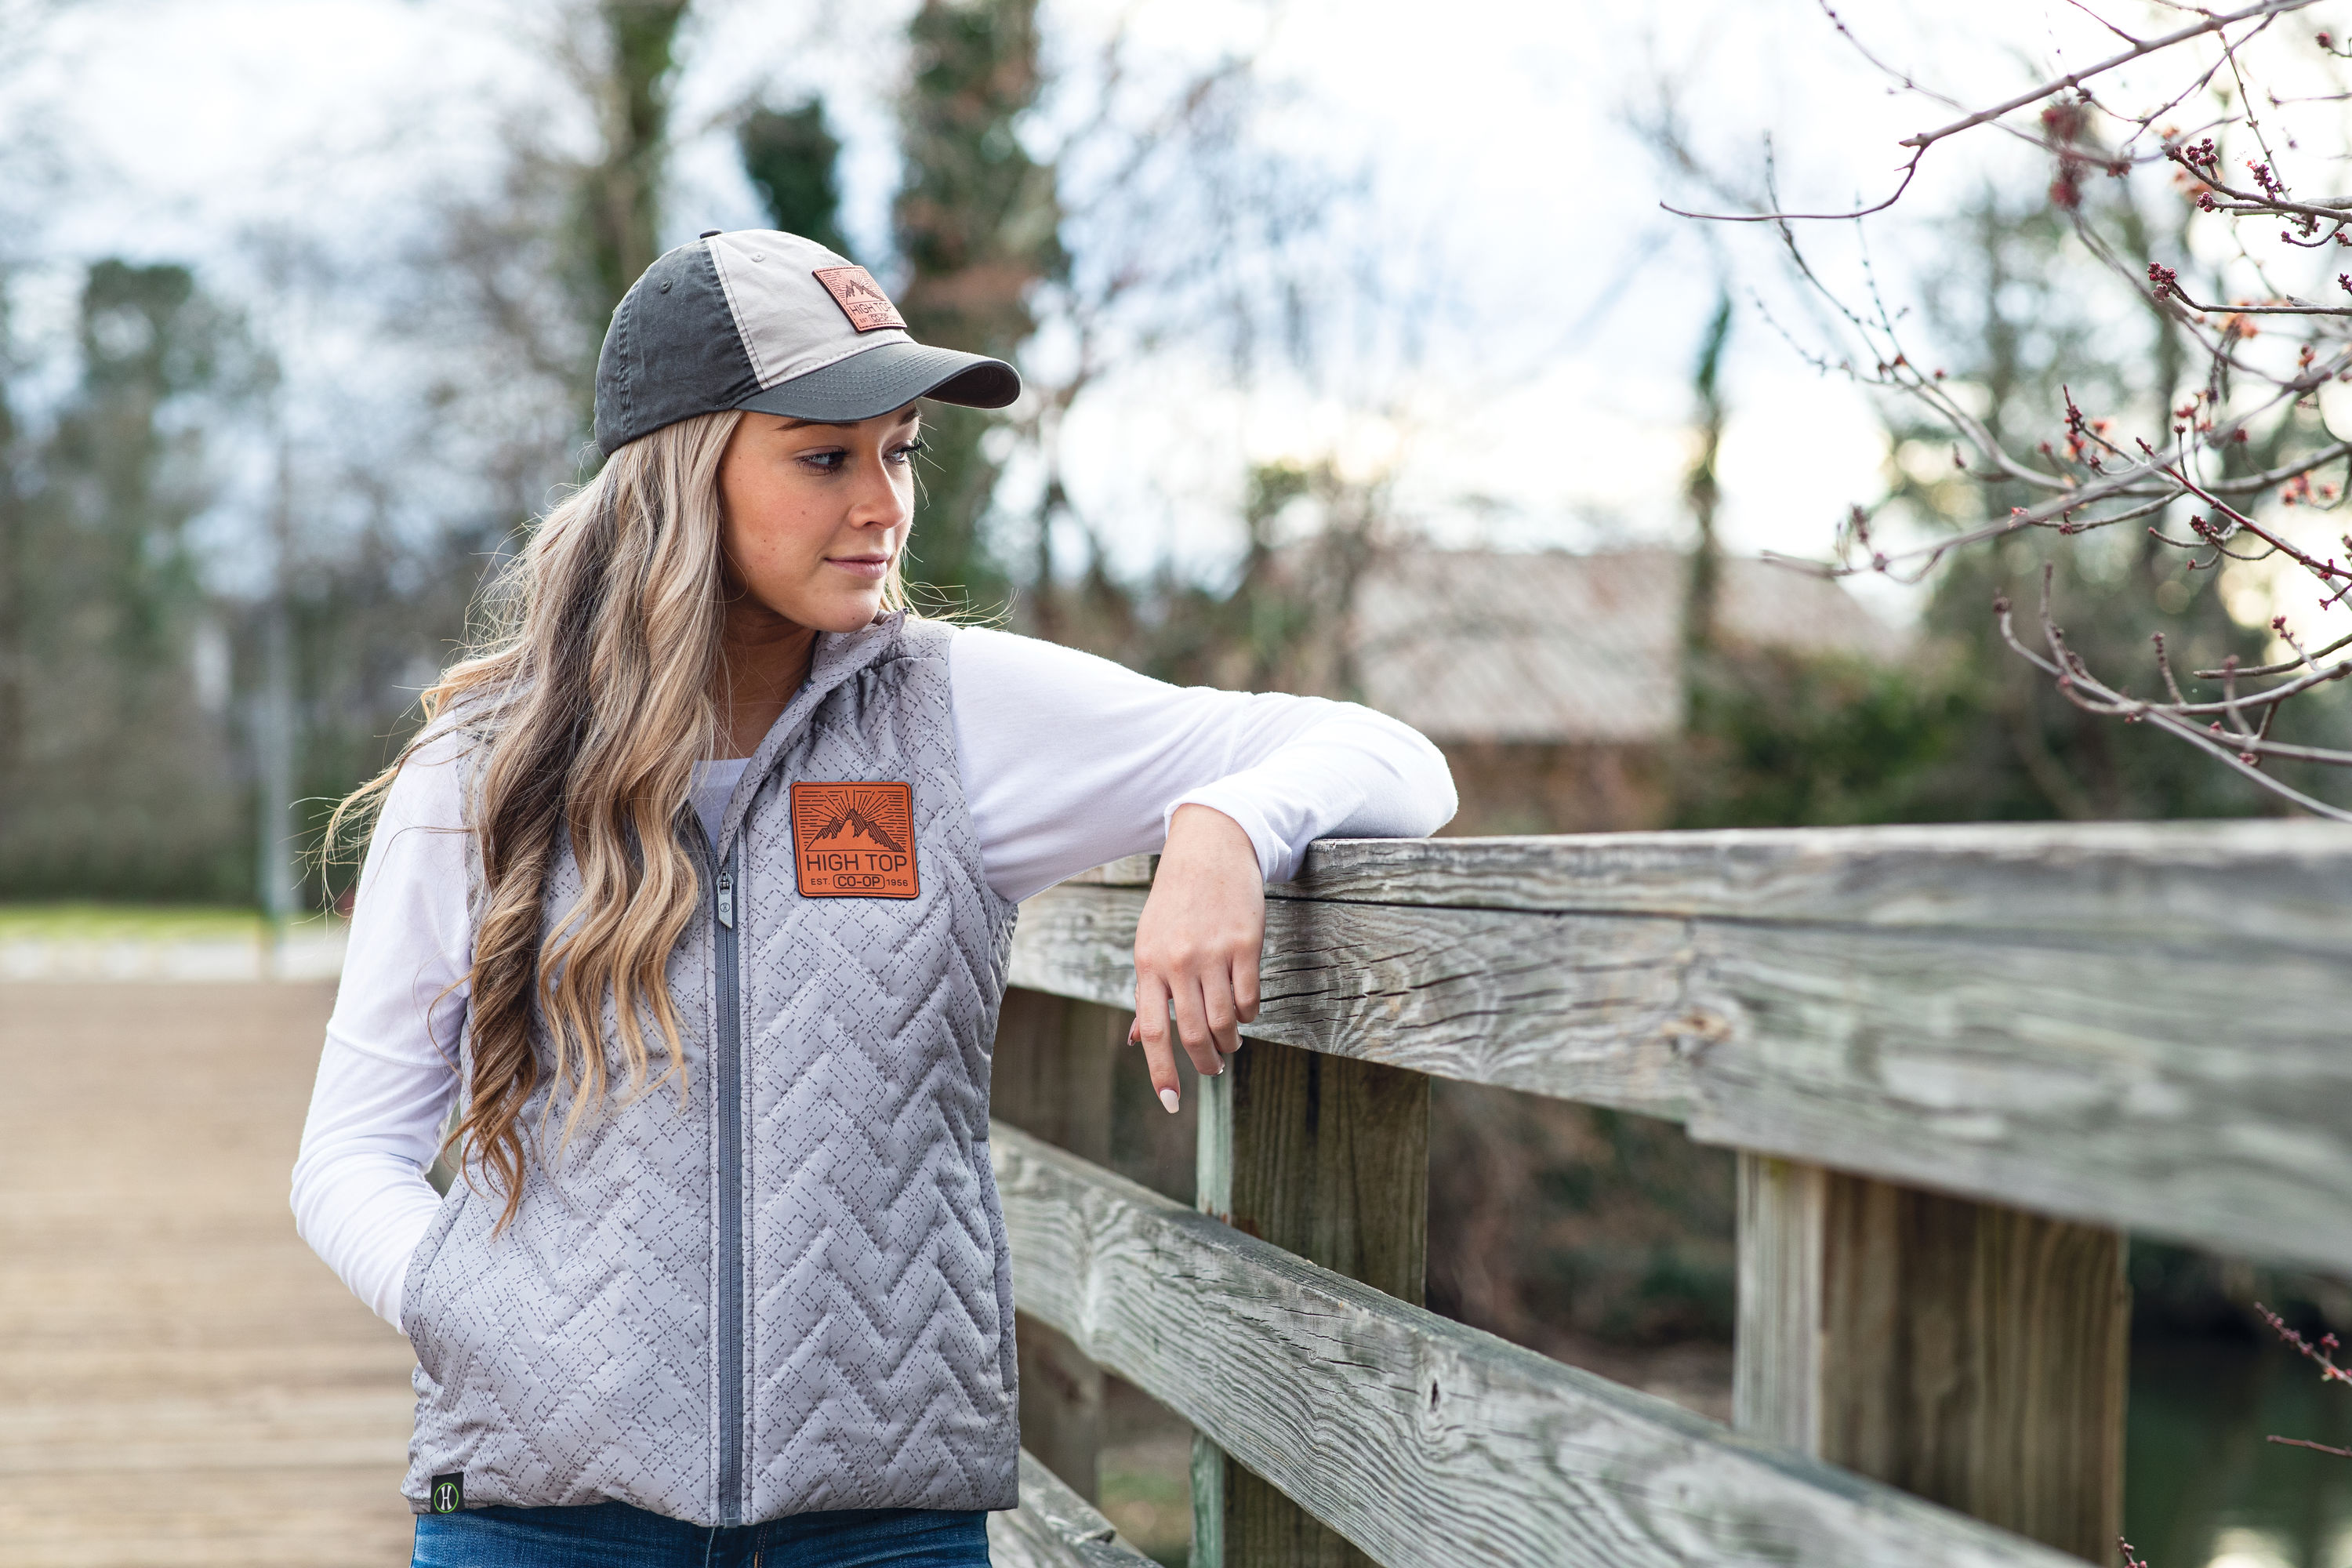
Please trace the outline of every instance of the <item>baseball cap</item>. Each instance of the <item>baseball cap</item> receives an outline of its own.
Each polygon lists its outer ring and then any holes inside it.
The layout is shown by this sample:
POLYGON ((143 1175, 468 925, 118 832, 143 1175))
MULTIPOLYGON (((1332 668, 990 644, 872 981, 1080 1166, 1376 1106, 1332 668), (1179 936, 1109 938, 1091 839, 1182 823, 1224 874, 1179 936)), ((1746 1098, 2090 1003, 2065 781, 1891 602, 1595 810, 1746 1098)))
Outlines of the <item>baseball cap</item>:
POLYGON ((601 350, 596 376, 594 435, 604 455, 658 428, 700 414, 740 409, 809 419, 852 421, 887 413, 922 397, 982 408, 1004 407, 1020 395, 1020 378, 1011 364, 987 356, 918 343, 890 300, 866 270, 805 237, 771 229, 711 231, 663 255, 632 285, 614 311, 601 350))

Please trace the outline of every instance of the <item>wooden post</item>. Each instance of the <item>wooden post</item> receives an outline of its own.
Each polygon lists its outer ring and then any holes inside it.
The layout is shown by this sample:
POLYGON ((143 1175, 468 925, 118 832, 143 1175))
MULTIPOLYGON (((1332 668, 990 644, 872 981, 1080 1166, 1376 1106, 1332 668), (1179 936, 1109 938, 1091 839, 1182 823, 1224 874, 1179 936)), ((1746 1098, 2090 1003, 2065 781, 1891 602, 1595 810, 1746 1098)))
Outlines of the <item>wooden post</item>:
MULTIPOLYGON (((1007 990, 1000 1016, 992 1066, 992 1114, 1097 1164, 1108 1161, 1114 1055, 1124 1042, 1127 1016, 1099 1005, 1015 987, 1007 990)), ((1025 1314, 1016 1314, 1022 1445, 1087 1502, 1098 1500, 1098 1462, 1104 1374, 1066 1335, 1025 1314)))
POLYGON ((1739 1292, 1734 1421, 1740 1430, 1787 1445, 2092 1561, 2111 1563, 2119 1531, 2129 1302, 2119 1233, 1744 1152, 1739 1164, 1739 1292))
MULTIPOLYGON (((1426 1247, 1429 1085, 1425 1075, 1252 1039, 1217 1079, 1201 1079, 1198 1207, 1237 1228, 1415 1305, 1423 1300, 1426 1247)), ((1371 1561, 1270 1485, 1196 1436, 1193 1464, 1193 1568, 1350 1568, 1371 1561)))

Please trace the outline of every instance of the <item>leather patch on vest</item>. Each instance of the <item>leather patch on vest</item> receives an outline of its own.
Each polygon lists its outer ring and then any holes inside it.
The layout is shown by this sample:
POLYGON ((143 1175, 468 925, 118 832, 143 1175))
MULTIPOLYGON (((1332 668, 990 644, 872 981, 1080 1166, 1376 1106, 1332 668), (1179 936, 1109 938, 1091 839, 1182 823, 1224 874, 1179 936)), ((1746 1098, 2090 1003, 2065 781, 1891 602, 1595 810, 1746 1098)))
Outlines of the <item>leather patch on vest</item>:
POLYGON ((859 333, 886 329, 903 329, 907 326, 898 311, 869 273, 860 266, 815 269, 813 274, 843 310, 859 333))
POLYGON ((911 786, 906 783, 799 783, 791 785, 791 810, 799 892, 805 897, 871 897, 912 899, 919 889, 912 827, 911 786))

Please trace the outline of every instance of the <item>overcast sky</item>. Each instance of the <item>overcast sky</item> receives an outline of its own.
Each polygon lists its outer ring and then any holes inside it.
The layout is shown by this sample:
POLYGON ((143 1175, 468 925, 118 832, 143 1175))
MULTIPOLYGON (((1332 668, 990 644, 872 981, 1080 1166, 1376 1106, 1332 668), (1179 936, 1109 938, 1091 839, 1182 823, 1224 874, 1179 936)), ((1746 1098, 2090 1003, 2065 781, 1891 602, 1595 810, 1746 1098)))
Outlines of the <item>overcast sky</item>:
MULTIPOLYGON (((1404 0, 1295 0, 1274 10, 1243 0, 1046 0, 1053 37, 1075 47, 1124 16, 1139 40, 1170 58, 1253 47, 1267 79, 1293 89, 1277 130, 1301 153, 1372 172, 1379 233, 1443 280, 1427 353, 1411 374, 1335 390, 1275 386, 1238 398, 1206 364, 1172 362, 1116 382, 1077 426, 1079 503, 1129 528, 1139 550, 1213 555, 1231 543, 1227 514, 1244 461, 1336 453, 1359 468, 1394 468, 1404 509, 1451 542, 1518 546, 1681 539, 1692 354, 1724 279, 1738 295, 1776 275, 1767 236, 1672 218, 1655 205, 1668 185, 1624 122, 1669 82, 1708 155, 1752 180, 1769 131, 1790 200, 1833 205, 1887 189, 1898 137, 1940 118, 1933 104, 1894 96, 1805 0, 1649 6, 1477 0, 1441 8, 1404 0)), ((44 254, 182 258, 230 268, 237 234, 273 218, 332 230, 361 256, 377 233, 389 254, 432 184, 479 174, 487 130, 545 97, 544 66, 515 36, 531 5, 428 0, 87 0, 64 16, 53 61, 6 90, 37 109, 65 172, 32 242, 44 254)), ((670 237, 761 221, 717 119, 758 88, 824 90, 844 136, 852 237, 879 251, 895 174, 887 107, 906 0, 792 4, 710 0, 687 45, 670 237)), ((1864 395, 1808 368, 1742 300, 1729 366, 1723 525, 1733 547, 1820 553, 1846 506, 1877 492, 1885 447, 1864 395)), ((1864 1, 1843 11, 1864 39, 1969 96, 2099 47, 2071 6, 2024 0, 1943 7, 1864 1)), ((1937 161, 1901 216, 1874 231, 1890 271, 1930 242, 1924 221, 1980 178, 1990 144, 1937 161)))

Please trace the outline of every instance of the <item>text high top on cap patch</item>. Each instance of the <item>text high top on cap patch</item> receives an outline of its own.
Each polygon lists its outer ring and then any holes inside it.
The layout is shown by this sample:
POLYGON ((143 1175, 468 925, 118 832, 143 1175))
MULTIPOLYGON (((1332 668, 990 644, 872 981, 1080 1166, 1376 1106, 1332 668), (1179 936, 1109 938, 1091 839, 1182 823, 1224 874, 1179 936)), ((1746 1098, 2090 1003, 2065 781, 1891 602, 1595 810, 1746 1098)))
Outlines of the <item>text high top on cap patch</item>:
POLYGON ((911 899, 918 895, 919 885, 912 823, 911 787, 908 783, 794 783, 790 790, 798 890, 803 897, 869 897, 911 899))
POLYGON ((858 265, 815 269, 813 274, 842 309, 858 332, 887 329, 906 329, 906 324, 896 307, 867 271, 858 265))

